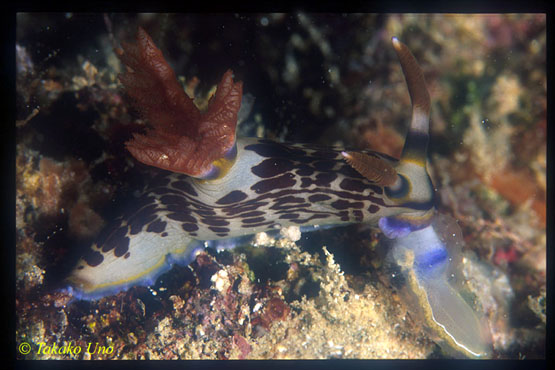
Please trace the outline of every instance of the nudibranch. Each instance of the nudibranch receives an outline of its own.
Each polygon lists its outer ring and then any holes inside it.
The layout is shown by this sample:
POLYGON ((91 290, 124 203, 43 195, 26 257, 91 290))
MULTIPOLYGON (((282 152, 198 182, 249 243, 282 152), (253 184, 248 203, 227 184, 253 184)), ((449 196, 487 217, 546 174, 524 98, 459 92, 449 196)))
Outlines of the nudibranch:
POLYGON ((79 299, 95 299, 122 291, 136 285, 151 285, 175 263, 189 264, 206 245, 226 246, 225 239, 246 237, 255 233, 288 226, 335 225, 350 223, 378 224, 385 236, 392 240, 392 253, 403 269, 428 321, 451 346, 470 356, 484 357, 489 353, 487 337, 475 313, 448 281, 446 270, 450 263, 448 244, 439 238, 434 226, 433 186, 426 169, 430 100, 422 71, 408 48, 394 37, 392 42, 404 73, 412 103, 412 119, 400 160, 372 151, 349 151, 306 144, 288 144, 253 138, 236 138, 235 132, 242 96, 242 82, 234 82, 231 70, 225 73, 205 112, 201 112, 180 86, 174 72, 146 32, 139 28, 134 45, 125 43, 115 51, 127 70, 119 78, 135 106, 152 127, 145 135, 136 134, 126 145, 132 156, 142 163, 171 171, 161 176, 132 204, 132 208, 103 233, 80 260, 68 279, 70 292, 79 299))

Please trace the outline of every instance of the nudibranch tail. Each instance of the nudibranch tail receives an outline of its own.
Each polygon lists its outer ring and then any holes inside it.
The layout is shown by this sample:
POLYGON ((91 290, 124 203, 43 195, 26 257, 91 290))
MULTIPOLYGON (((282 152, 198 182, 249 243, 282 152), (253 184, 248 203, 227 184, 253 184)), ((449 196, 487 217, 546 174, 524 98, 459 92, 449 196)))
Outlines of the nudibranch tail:
POLYGON ((443 220, 436 220, 430 225, 420 230, 414 231, 406 236, 398 238, 391 242, 391 254, 396 262, 402 269, 411 290, 416 296, 423 311, 428 325, 449 347, 459 351, 467 356, 477 358, 483 358, 491 355, 491 342, 487 329, 474 311, 450 282, 449 270, 452 268, 453 256, 462 243, 462 233, 454 221, 445 222, 446 216, 438 216, 443 220), (451 228, 448 238, 439 237, 445 235, 442 228, 451 228))
POLYGON ((174 72, 148 34, 140 27, 136 36, 136 44, 122 43, 122 49, 116 49, 116 53, 121 61, 126 67, 126 71, 119 78, 137 110, 141 112, 154 128, 143 135, 135 134, 132 140, 126 142, 126 147, 137 160, 145 164, 199 178, 221 176, 222 166, 215 166, 213 162, 228 157, 234 151, 237 116, 240 108, 242 95, 242 82, 233 82, 232 71, 228 70, 223 76, 216 93, 210 102, 206 112, 201 112, 187 95, 177 80, 174 72))
POLYGON ((156 214, 161 210, 163 197, 145 193, 133 203, 134 211, 125 218, 120 218, 104 231, 81 259, 67 280, 70 285, 69 291, 77 298, 88 300, 96 299, 123 291, 133 286, 140 285, 145 286, 154 285, 157 277, 169 270, 174 263, 186 265, 193 261, 197 252, 204 248, 203 244, 195 240, 185 233, 183 228, 172 219, 173 215, 166 212, 156 214))

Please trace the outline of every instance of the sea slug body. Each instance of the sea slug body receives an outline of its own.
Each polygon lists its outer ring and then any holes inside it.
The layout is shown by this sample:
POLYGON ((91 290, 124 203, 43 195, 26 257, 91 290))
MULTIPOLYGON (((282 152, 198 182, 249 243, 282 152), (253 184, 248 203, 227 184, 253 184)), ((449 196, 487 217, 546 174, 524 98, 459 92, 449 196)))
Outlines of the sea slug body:
POLYGON ((412 103, 412 119, 401 159, 370 151, 348 151, 305 144, 288 144, 253 138, 236 138, 237 115, 241 105, 242 82, 234 82, 231 70, 225 73, 206 111, 201 113, 178 83, 175 74, 147 33, 139 28, 136 44, 124 44, 116 52, 128 70, 119 78, 135 106, 153 127, 143 135, 136 134, 125 146, 139 162, 171 171, 158 178, 132 205, 132 209, 103 233, 80 260, 68 280, 72 294, 79 299, 95 299, 125 290, 134 285, 150 285, 174 263, 189 264, 207 243, 230 248, 236 244, 223 242, 233 238, 246 238, 255 233, 279 227, 361 223, 378 224, 386 236, 393 239, 393 248, 398 250, 432 242, 433 248, 420 248, 414 264, 407 268, 415 273, 415 289, 423 288, 429 299, 420 301, 437 317, 436 324, 444 327, 460 350, 472 356, 483 356, 486 345, 472 346, 468 342, 476 338, 467 330, 458 330, 459 326, 447 323, 445 318, 455 320, 463 314, 465 323, 476 323, 474 313, 449 285, 443 272, 448 262, 448 250, 438 240, 431 224, 434 213, 432 184, 426 169, 430 99, 421 69, 407 47, 394 37, 393 44, 404 72, 412 103), (425 264, 437 266, 439 272, 422 268, 425 264))

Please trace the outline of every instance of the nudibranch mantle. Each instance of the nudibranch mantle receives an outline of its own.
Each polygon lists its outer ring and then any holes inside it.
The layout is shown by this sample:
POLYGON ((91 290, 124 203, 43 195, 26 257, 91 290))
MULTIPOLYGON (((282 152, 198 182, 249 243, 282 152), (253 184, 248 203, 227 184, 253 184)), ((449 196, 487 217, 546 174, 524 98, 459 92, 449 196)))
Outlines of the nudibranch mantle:
MULTIPOLYGON (((141 162, 171 171, 160 176, 132 203, 130 210, 107 228, 81 259, 68 279, 70 292, 79 299, 95 299, 125 290, 134 285, 151 285, 175 263, 189 264, 207 244, 223 248, 237 244, 224 242, 232 237, 242 239, 258 232, 289 226, 336 225, 351 223, 378 224, 386 236, 393 239, 393 248, 407 247, 407 243, 435 241, 431 223, 434 213, 432 184, 426 169, 430 99, 421 69, 406 46, 393 37, 393 46, 399 57, 412 101, 412 120, 400 160, 368 150, 351 152, 309 144, 289 144, 250 138, 236 138, 235 134, 243 84, 233 81, 231 70, 225 73, 206 111, 201 113, 174 78, 175 74, 146 32, 139 28, 136 45, 124 44, 116 52, 128 70, 119 78, 135 106, 154 128, 143 135, 135 135, 126 145, 133 156, 141 162)), ((470 308, 460 299, 442 306, 445 292, 459 296, 445 281, 445 275, 436 274, 437 280, 424 278, 418 272, 416 280, 428 294, 428 299, 420 302, 436 315, 442 309, 472 315, 470 308), (454 310, 454 305, 465 305, 464 309, 454 310)), ((474 351, 458 342, 462 334, 445 324, 445 331, 454 331, 455 345, 473 356, 474 351)), ((436 243, 435 255, 426 257, 445 263, 445 247, 436 243)), ((472 336, 465 336, 461 341, 473 340, 472 336)))

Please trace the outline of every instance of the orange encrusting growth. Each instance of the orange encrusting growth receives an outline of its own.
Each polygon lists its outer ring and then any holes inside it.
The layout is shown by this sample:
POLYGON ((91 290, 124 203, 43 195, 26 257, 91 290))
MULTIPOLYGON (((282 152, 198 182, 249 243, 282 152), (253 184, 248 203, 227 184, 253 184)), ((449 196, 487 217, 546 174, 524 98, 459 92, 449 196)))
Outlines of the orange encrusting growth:
POLYGON ((507 168, 502 172, 496 172, 492 174, 490 179, 484 181, 487 183, 513 204, 518 206, 530 201, 531 207, 537 215, 540 222, 545 226, 546 220, 546 206, 545 195, 539 190, 537 185, 528 172, 524 170, 516 170, 507 168))
POLYGON ((137 110, 146 118, 153 127, 146 135, 134 134, 132 139, 126 143, 126 147, 137 160, 145 164, 176 172, 182 173, 195 177, 201 177, 210 171, 212 162, 224 156, 234 147, 237 119, 242 97, 242 82, 233 83, 232 70, 226 71, 218 85, 216 95, 210 100, 207 110, 201 113, 177 81, 174 71, 165 60, 161 52, 144 29, 138 28, 135 44, 122 43, 122 49, 115 49, 116 53, 127 70, 119 78, 137 110))

